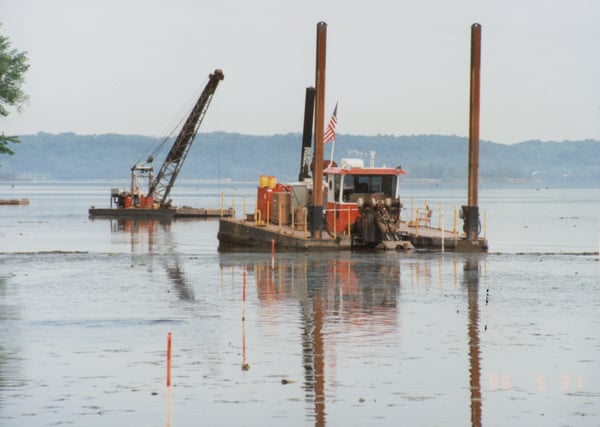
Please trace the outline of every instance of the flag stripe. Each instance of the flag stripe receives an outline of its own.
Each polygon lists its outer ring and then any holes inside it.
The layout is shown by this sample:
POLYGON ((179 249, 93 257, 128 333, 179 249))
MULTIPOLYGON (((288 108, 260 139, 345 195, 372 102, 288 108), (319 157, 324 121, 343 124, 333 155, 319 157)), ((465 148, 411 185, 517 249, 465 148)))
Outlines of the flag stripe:
POLYGON ((336 133, 337 117, 337 102, 332 116, 328 126, 324 134, 323 139, 323 144, 325 144, 331 141, 335 140, 336 133))

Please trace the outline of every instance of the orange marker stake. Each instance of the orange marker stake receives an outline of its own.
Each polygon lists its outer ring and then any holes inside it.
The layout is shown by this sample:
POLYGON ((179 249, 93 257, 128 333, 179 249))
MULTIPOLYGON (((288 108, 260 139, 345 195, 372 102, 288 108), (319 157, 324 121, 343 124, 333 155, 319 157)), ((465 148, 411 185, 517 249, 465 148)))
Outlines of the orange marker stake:
POLYGON ((168 333, 167 344, 167 373, 166 386, 169 387, 171 386, 171 358, 172 350, 171 352, 172 346, 172 336, 171 332, 168 333))
POLYGON ((274 269, 274 265, 275 249, 275 241, 276 240, 272 239, 272 257, 272 269, 274 269))

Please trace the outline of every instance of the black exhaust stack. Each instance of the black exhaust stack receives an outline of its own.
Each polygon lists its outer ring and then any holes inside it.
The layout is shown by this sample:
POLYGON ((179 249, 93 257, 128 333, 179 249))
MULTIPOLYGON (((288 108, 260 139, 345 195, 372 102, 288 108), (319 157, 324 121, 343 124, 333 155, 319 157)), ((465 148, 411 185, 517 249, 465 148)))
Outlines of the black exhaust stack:
POLYGON ((303 181, 305 179, 310 177, 311 145, 312 147, 312 132, 314 112, 315 96, 315 87, 307 87, 306 90, 305 103, 304 122, 300 163, 299 181, 303 181))

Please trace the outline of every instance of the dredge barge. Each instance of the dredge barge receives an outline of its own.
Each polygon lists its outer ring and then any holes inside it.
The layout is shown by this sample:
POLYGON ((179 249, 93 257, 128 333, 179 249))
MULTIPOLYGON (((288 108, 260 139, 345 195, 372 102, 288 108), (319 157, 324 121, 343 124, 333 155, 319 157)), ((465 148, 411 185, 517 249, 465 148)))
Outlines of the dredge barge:
POLYGON ((313 184, 310 179, 288 184, 274 184, 274 177, 261 177, 257 190, 256 211, 239 220, 233 217, 220 219, 218 237, 220 251, 269 251, 275 245, 278 250, 297 251, 368 250, 406 250, 417 249, 474 252, 487 251, 487 239, 479 238, 473 242, 457 231, 431 227, 431 211, 426 211, 412 219, 401 219, 400 215, 403 209, 399 191, 402 176, 407 173, 401 168, 363 167, 361 159, 343 159, 340 166, 327 167, 323 171, 325 177, 323 222, 321 236, 316 238, 315 222, 311 215, 310 202, 313 184))
MULTIPOLYGON (((472 25, 471 114, 469 145, 469 202, 460 211, 464 221, 463 232, 459 236, 455 229, 451 232, 440 228, 420 227, 420 217, 413 221, 401 220, 402 203, 399 191, 400 179, 406 172, 400 167, 375 167, 373 153, 369 167, 365 167, 362 159, 342 159, 339 167, 331 160, 323 161, 324 130, 325 60, 326 23, 320 22, 317 26, 317 47, 315 88, 307 87, 299 182, 282 185, 262 176, 257 191, 256 211, 240 220, 233 218, 220 218, 218 234, 219 250, 267 250, 275 246, 280 250, 310 250, 315 251, 369 249, 412 249, 451 250, 467 252, 486 252, 488 248, 487 240, 478 236, 481 229, 477 201, 479 84, 479 55, 480 25, 472 25), (313 110, 314 109, 314 144, 311 157, 313 110), (310 167, 312 176, 307 173, 310 167)), ((337 105, 327 131, 327 141, 335 141, 337 105)))

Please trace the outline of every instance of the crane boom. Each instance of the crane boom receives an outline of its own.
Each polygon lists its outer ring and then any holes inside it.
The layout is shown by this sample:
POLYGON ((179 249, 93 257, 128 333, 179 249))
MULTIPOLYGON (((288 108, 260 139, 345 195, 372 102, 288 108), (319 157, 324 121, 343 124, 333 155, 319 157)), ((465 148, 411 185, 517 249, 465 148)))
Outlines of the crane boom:
POLYGON ((216 69, 213 73, 209 75, 209 80, 179 133, 156 177, 152 182, 148 192, 148 196, 152 196, 155 202, 158 202, 162 206, 168 205, 168 198, 173 185, 193 142, 217 87, 219 83, 224 77, 222 70, 216 69))

